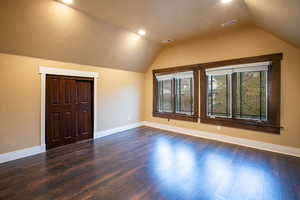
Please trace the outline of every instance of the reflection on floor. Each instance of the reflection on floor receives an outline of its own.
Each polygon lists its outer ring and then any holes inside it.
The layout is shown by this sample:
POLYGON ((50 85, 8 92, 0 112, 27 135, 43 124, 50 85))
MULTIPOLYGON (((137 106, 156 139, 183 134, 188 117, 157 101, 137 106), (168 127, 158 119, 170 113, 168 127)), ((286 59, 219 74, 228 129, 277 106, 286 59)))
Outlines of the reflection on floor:
POLYGON ((46 153, 6 163, 0 165, 0 199, 125 199, 174 199, 235 200, 287 200, 300 199, 300 158, 271 153, 234 145, 172 133, 147 127, 141 127, 103 138, 69 145, 51 150, 46 153))

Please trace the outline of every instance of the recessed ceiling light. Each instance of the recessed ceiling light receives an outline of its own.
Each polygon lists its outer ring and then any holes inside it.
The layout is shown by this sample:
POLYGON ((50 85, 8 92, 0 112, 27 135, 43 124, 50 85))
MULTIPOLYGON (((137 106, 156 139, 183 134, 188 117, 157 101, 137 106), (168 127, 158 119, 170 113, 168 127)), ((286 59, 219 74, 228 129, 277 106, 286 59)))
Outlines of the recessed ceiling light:
POLYGON ((62 2, 68 4, 72 4, 73 2, 73 0, 62 0, 62 2))
POLYGON ((232 1, 233 0, 221 0, 221 3, 226 4, 232 1))
POLYGON ((173 39, 168 39, 160 41, 165 44, 166 44, 170 43, 174 41, 173 39))
POLYGON ((223 27, 225 27, 236 24, 238 21, 239 20, 234 19, 229 21, 228 21, 220 25, 223 27))
POLYGON ((138 34, 142 36, 146 35, 146 31, 142 29, 141 28, 138 32, 138 34))

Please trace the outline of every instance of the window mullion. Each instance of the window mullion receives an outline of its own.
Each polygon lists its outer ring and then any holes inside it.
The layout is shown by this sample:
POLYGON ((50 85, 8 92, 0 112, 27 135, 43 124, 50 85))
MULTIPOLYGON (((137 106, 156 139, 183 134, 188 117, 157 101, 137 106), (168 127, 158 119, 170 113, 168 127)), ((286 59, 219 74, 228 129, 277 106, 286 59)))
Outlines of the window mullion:
POLYGON ((172 93, 173 94, 171 94, 173 98, 172 99, 172 104, 173 112, 171 113, 175 114, 176 112, 176 89, 175 85, 176 83, 175 78, 173 78, 171 84, 172 90, 171 88, 172 93))
POLYGON ((211 92, 210 90, 211 100, 211 115, 214 113, 213 108, 213 102, 214 104, 213 99, 213 81, 212 76, 210 76, 210 80, 211 88, 210 86, 211 92))
POLYGON ((179 89, 178 93, 180 93, 178 95, 180 96, 177 97, 179 102, 178 102, 177 106, 178 105, 180 113, 182 111, 181 102, 182 104, 181 99, 181 79, 179 79, 177 84, 178 86, 178 91, 179 89))
POLYGON ((162 81, 161 84, 161 97, 162 95, 161 100, 161 109, 164 113, 164 94, 163 90, 164 86, 164 81, 162 81))
POLYGON ((243 101, 242 95, 243 97, 242 90, 242 74, 240 71, 240 84, 239 82, 240 86, 239 85, 240 93, 239 92, 240 99, 240 103, 239 101, 240 105, 240 118, 242 118, 242 99, 243 101))
POLYGON ((228 92, 229 94, 228 90, 229 86, 228 88, 228 75, 226 75, 226 117, 228 118, 229 113, 229 109, 228 106, 229 104, 228 99, 229 95, 228 92))
POLYGON ((230 86, 230 103, 229 101, 230 109, 230 118, 232 118, 233 114, 233 92, 232 83, 232 79, 233 75, 231 73, 230 76, 230 80, 229 78, 230 83, 229 88, 230 86))
POLYGON ((193 88, 194 90, 193 85, 193 80, 191 77, 190 82, 190 113, 192 116, 193 112, 193 88))
POLYGON ((260 72, 260 88, 259 92, 260 98, 260 120, 262 120, 262 72, 260 72))
POLYGON ((265 105, 266 107, 265 110, 266 108, 265 112, 267 122, 269 119, 269 79, 268 81, 269 77, 269 72, 266 72, 265 77, 265 84, 264 82, 265 86, 265 96, 266 94, 265 105))
POLYGON ((161 82, 157 81, 157 93, 156 102, 157 100, 156 111, 158 111, 159 113, 161 105, 160 88, 161 82))
POLYGON ((235 73, 234 72, 231 76, 231 107, 232 105, 231 112, 231 118, 235 118, 235 114, 237 110, 237 100, 236 102, 237 96, 237 74, 235 73))

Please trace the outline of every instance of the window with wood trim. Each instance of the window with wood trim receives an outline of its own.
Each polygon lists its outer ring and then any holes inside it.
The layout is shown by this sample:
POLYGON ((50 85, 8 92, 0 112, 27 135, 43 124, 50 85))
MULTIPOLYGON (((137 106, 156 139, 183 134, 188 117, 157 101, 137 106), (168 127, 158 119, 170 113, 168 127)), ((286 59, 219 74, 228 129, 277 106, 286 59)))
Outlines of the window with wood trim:
POLYGON ((263 121, 267 121, 267 114, 266 110, 268 106, 267 97, 267 88, 268 84, 267 79, 267 74, 271 62, 258 62, 260 63, 247 64, 236 66, 230 66, 210 69, 206 69, 207 89, 207 100, 208 104, 207 115, 212 118, 219 117, 229 118, 250 119, 263 121))
POLYGON ((180 69, 182 70, 177 71, 175 67, 174 69, 170 69, 156 70, 153 71, 153 91, 154 89, 153 98, 153 116, 157 117, 161 117, 171 119, 183 120, 190 121, 197 121, 198 115, 198 71, 194 69, 187 68, 186 70, 180 69))
POLYGON ((201 70, 201 122, 233 127, 264 131, 265 132, 280 133, 280 63, 282 58, 282 54, 274 54, 272 55, 260 56, 256 57, 233 60, 210 63, 203 64, 201 70))

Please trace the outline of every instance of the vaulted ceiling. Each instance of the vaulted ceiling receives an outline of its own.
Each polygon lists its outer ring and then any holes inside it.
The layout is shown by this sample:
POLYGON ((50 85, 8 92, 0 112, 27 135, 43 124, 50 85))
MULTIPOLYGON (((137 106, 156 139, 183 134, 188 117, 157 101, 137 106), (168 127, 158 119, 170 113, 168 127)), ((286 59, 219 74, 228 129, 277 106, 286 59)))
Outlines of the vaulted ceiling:
POLYGON ((253 18, 254 23, 260 27, 278 36, 283 39, 292 43, 300 48, 300 0, 245 0, 246 4, 250 11, 253 18))
POLYGON ((53 0, 1 0, 0 3, 0 45, 0 53, 7 53, 40 58, 94 66, 121 69, 139 72, 144 72, 153 60, 160 48, 159 44, 144 39, 136 34, 125 29, 100 20, 96 20, 85 14, 53 0))
POLYGON ((233 0, 229 3, 223 5, 220 0, 74 0, 72 5, 63 5, 62 0, 1 0, 0 7, 0 21, 1 25, 0 38, 0 53, 8 53, 84 64, 142 72, 147 69, 163 45, 160 41, 169 39, 180 41, 190 37, 199 36, 225 29, 229 26, 235 26, 230 23, 235 20, 237 25, 254 24, 295 45, 300 47, 300 0, 233 0), (145 29, 147 33, 146 37, 140 37, 135 33, 140 29, 145 29))
POLYGON ((243 0, 234 0, 234 2, 225 5, 220 2, 220 0, 121 0, 108 0, 110 1, 102 0, 74 0, 74 4, 72 6, 89 14, 100 20, 104 20, 110 23, 118 25, 134 32, 143 27, 148 32, 147 37, 158 42, 162 40, 169 39, 179 40, 201 33, 221 28, 221 24, 236 19, 242 24, 250 21, 251 17, 246 5, 243 0))
POLYGON ((300 46, 300 0, 232 0, 232 2, 223 5, 220 0, 121 0, 88 0, 74 0, 73 7, 85 12, 100 20, 103 20, 122 27, 134 32, 141 28, 146 29, 148 33, 147 38, 158 42, 168 39, 181 40, 192 36, 204 34, 224 28, 222 24, 229 22, 232 20, 237 20, 237 24, 243 24, 252 23, 257 25, 288 41, 300 46))

